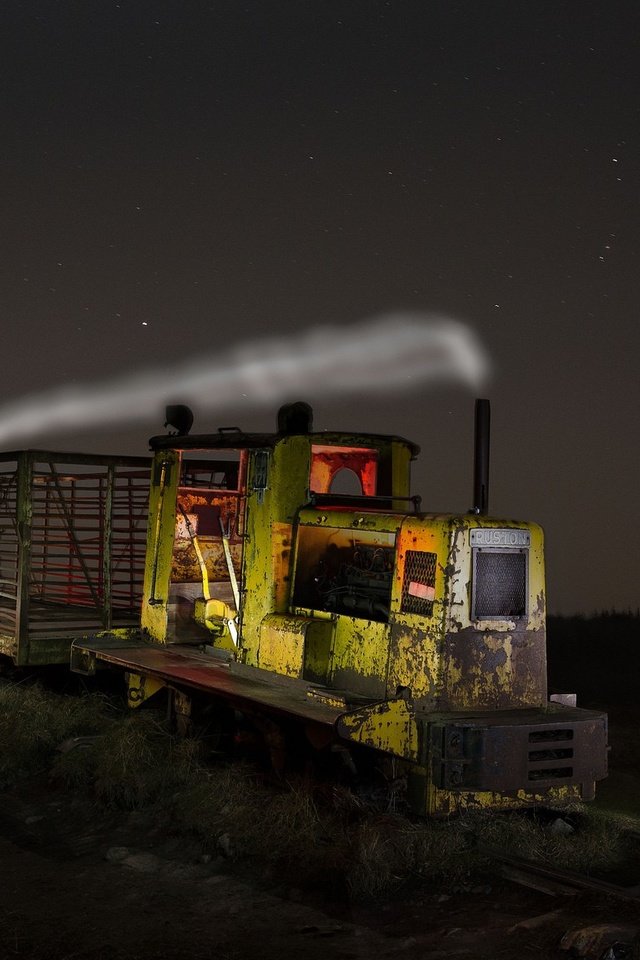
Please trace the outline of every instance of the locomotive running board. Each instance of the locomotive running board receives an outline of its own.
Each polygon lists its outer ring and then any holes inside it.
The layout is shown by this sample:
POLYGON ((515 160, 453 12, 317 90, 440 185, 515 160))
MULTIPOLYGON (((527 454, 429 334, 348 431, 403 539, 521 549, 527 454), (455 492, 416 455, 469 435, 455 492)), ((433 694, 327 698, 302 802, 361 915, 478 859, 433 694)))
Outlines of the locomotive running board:
POLYGON ((112 633, 75 641, 71 651, 71 671, 92 676, 101 664, 114 666, 131 673, 153 678, 168 686, 180 686, 222 696, 240 709, 251 704, 282 714, 294 715, 312 723, 335 728, 337 719, 350 710, 374 702, 370 699, 348 695, 339 696, 337 691, 331 698, 317 697, 318 685, 265 671, 211 655, 194 648, 187 648, 184 644, 160 646, 156 644, 140 643, 112 633))

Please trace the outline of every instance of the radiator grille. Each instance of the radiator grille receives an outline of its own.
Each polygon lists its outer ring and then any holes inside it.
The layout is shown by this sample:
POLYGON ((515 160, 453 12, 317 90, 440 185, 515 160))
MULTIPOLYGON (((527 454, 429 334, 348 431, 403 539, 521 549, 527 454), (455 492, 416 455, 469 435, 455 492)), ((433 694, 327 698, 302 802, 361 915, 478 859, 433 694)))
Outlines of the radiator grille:
POLYGON ((433 613, 433 600, 435 584, 437 557, 436 553, 406 550, 401 606, 402 612, 417 614, 430 617, 433 613))
POLYGON ((474 619, 524 617, 526 613, 527 583, 527 551, 504 551, 479 549, 474 552, 474 619))

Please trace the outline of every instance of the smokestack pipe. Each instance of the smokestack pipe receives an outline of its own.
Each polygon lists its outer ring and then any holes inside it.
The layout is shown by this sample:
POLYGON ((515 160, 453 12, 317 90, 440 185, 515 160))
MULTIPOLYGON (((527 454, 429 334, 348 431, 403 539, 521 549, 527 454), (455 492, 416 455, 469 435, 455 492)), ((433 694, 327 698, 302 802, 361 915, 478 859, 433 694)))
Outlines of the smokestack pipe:
POLYGON ((489 477, 490 443, 490 403, 488 399, 476 399, 475 404, 474 472, 473 507, 472 512, 481 515, 486 515, 488 511, 489 477))

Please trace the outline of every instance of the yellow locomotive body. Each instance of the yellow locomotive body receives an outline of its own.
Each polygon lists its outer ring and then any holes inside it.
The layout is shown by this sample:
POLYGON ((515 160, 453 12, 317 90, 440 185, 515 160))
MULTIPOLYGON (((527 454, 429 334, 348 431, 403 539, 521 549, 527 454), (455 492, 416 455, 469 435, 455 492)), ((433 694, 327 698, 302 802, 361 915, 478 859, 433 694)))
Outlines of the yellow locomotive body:
POLYGON ((503 808, 592 798, 596 781, 606 775, 607 715, 547 700, 543 533, 536 524, 492 518, 483 514, 439 515, 420 512, 410 494, 410 464, 419 449, 400 437, 310 432, 296 424, 271 435, 223 431, 213 435, 154 437, 145 579, 140 628, 108 631, 73 643, 72 669, 90 674, 102 663, 126 670, 131 704, 139 704, 163 686, 173 691, 177 708, 188 712, 191 695, 219 697, 238 710, 299 722, 316 745, 357 744, 396 758, 407 772, 409 805, 417 813, 443 815, 474 806, 503 808))

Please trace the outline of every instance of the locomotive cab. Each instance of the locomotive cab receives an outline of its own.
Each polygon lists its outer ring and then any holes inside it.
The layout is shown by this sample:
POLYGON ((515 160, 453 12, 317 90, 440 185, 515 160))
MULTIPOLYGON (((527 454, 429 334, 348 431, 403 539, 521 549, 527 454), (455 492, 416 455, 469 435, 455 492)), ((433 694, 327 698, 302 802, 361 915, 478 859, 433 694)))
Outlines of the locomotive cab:
POLYGON ((224 431, 208 437, 162 437, 151 440, 156 449, 152 474, 148 559, 142 611, 142 627, 154 641, 164 644, 213 640, 213 645, 230 648, 230 640, 241 661, 262 667, 260 635, 263 618, 290 612, 291 550, 300 504, 332 504, 342 510, 356 502, 361 506, 403 508, 409 500, 409 465, 418 448, 398 438, 372 437, 365 438, 346 435, 253 435, 224 431), (227 626, 232 621, 231 632, 222 630, 215 612, 208 618, 206 611, 226 611, 227 626), (346 485, 349 493, 335 493, 346 485), (215 634, 225 640, 216 644, 215 634))

